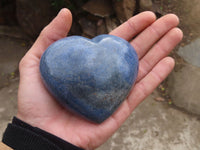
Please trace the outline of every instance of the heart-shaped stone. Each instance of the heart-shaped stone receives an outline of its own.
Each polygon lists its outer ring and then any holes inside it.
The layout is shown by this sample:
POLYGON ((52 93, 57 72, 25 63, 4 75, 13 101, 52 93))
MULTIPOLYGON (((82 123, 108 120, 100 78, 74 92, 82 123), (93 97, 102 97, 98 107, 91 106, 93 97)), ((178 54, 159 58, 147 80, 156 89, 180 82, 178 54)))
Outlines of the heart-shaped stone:
POLYGON ((71 36, 57 41, 48 47, 48 48, 43 55, 40 62, 40 70, 42 78, 47 88, 52 94, 64 107, 69 108, 75 112, 94 122, 99 123, 103 122, 106 119, 114 112, 128 95, 136 79, 138 72, 138 57, 133 47, 126 41, 118 37, 110 35, 101 35, 92 39, 88 39, 80 36, 71 36))

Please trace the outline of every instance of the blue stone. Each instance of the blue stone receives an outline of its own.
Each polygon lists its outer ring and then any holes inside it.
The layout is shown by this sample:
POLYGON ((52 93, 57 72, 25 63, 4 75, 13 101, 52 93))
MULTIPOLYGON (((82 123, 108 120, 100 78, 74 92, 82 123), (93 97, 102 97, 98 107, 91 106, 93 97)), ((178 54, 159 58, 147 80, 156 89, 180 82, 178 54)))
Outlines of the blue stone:
POLYGON ((79 114, 89 120, 97 123, 101 123, 110 116, 111 116, 127 96, 135 82, 138 72, 138 57, 133 47, 125 40, 115 36, 109 35, 100 35, 92 39, 88 39, 80 36, 70 36, 57 41, 48 47, 41 58, 40 67, 41 76, 47 88, 60 104, 69 109, 79 114))

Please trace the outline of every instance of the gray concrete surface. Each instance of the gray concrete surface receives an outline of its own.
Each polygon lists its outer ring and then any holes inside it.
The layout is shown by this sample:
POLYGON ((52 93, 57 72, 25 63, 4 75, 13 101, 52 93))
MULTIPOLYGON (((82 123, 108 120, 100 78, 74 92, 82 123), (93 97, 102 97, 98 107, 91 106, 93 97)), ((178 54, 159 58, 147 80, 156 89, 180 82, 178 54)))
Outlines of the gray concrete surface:
MULTIPOLYGON (((21 39, 8 37, 9 36, 1 36, 0 34, 0 88, 9 85, 10 79, 14 78, 17 74, 18 64, 20 60, 23 56, 27 50, 27 48, 28 46, 26 41, 21 39)), ((1 33, 2 30, 0 30, 1 33)), ((0 28, 1 29, 2 29, 1 27, 0 28)), ((10 30, 12 30, 11 28, 10 30)))
POLYGON ((17 95, 18 83, 18 79, 17 79, 13 81, 12 82, 9 86, 5 87, 0 90, 0 140, 2 137, 2 135, 7 125, 11 120, 13 116, 17 113, 17 95))
POLYGON ((200 22, 200 0, 190 0, 192 1, 184 0, 179 0, 174 3, 176 7, 173 12, 180 15, 180 24, 184 32, 184 41, 178 49, 177 53, 181 58, 176 59, 177 65, 173 73, 169 76, 168 80, 169 94, 171 96, 173 103, 177 106, 182 108, 187 111, 200 115, 200 78, 200 26, 199 28, 200 22))
POLYGON ((197 67, 200 67, 200 38, 196 39, 189 44, 183 47, 180 47, 178 51, 178 54, 188 63, 193 65, 197 67))
MULTIPOLYGON (((187 63, 183 63, 181 68, 177 71, 173 71, 170 76, 168 80, 168 88, 169 92, 174 104, 177 106, 186 110, 193 113, 198 114, 200 115, 200 67, 197 67, 187 63)), ((200 57, 199 60, 200 62, 200 57)))
POLYGON ((18 64, 20 60, 24 55, 28 48, 29 47, 26 40, 24 40, 24 36, 19 28, 14 27, 10 27, 0 26, 0 139, 7 124, 11 119, 16 112, 17 110, 17 91, 19 78, 18 77, 18 64))
POLYGON ((157 96, 157 92, 155 92, 145 100, 132 114, 129 118, 123 125, 107 142, 96 150, 108 150, 106 149, 113 150, 200 150, 200 123, 199 119, 195 117, 175 109, 166 103, 158 102, 153 99, 157 96))

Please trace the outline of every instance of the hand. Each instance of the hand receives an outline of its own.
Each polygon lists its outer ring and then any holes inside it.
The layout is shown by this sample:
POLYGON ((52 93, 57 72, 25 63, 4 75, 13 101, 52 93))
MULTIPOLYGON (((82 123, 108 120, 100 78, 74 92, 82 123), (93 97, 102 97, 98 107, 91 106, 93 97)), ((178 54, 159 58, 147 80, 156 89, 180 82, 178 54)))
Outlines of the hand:
POLYGON ((77 116, 60 106, 56 101, 48 92, 41 81, 39 69, 39 64, 41 56, 47 47, 52 43, 66 36, 71 26, 72 20, 71 13, 66 9, 62 9, 58 15, 48 26, 44 28, 40 35, 32 47, 23 58, 20 63, 20 82, 18 94, 18 112, 17 117, 33 126, 40 128, 61 138, 79 147, 86 149, 94 149, 102 144, 118 129, 131 113, 147 96, 151 94, 156 87, 163 81, 172 70, 174 66, 174 61, 171 57, 166 57, 170 52, 182 39, 182 31, 176 27, 179 22, 178 18, 174 15, 170 14, 161 18, 156 21, 155 15, 151 12, 145 12, 133 17, 110 33, 110 34, 118 36, 127 40, 131 43, 136 50, 140 60, 139 67, 139 74, 135 85, 130 94, 114 114, 101 124, 95 124, 87 121, 78 116, 77 116))

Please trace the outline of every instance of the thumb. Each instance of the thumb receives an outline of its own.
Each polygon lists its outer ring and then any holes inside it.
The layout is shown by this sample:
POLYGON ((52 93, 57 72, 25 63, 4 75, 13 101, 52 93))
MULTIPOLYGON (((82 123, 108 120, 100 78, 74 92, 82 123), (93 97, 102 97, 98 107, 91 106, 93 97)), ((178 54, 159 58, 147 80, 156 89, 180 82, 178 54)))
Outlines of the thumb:
POLYGON ((38 58, 40 58, 48 46, 54 42, 62 38, 66 37, 70 29, 72 22, 72 15, 70 11, 68 9, 64 8, 58 13, 58 14, 51 22, 51 23, 44 28, 41 32, 39 36, 36 41, 32 47, 29 51, 29 54, 32 54, 38 58))

